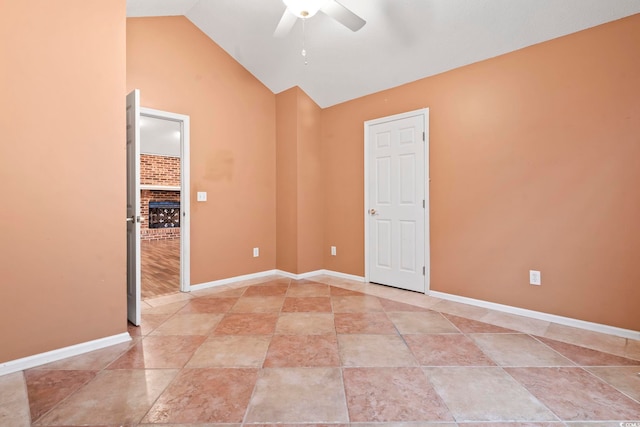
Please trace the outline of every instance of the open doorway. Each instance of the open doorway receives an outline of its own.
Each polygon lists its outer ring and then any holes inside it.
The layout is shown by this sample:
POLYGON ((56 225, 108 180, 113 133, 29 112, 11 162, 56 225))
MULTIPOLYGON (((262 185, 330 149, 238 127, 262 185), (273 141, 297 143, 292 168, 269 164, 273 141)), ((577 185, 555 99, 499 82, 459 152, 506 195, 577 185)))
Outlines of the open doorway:
POLYGON ((141 299, 147 299, 188 290, 188 260, 184 257, 188 247, 188 224, 185 207, 188 207, 188 155, 188 117, 151 109, 140 108, 140 217, 141 299))

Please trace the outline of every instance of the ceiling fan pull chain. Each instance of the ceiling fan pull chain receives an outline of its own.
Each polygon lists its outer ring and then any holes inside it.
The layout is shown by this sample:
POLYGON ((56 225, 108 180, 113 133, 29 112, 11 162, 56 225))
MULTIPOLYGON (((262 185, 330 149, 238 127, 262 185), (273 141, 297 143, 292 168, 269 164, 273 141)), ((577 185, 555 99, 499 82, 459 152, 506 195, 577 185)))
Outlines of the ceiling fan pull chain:
POLYGON ((306 18, 302 18, 302 49, 301 53, 304 59, 304 64, 308 66, 307 53, 305 47, 305 34, 306 34, 305 30, 306 18))

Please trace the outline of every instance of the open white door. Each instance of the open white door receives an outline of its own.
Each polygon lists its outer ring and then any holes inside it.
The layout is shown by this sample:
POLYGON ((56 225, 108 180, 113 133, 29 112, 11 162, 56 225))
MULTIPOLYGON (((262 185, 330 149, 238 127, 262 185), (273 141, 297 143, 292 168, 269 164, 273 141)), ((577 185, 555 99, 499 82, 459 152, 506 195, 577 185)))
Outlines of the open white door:
POLYGON ((428 281, 428 187, 426 183, 428 175, 428 125, 428 109, 365 122, 366 170, 366 201, 367 281, 425 293, 428 281))
POLYGON ((126 120, 127 139, 126 143, 127 161, 127 282, 127 313, 128 321, 137 326, 140 325, 141 273, 140 242, 140 136, 139 122, 140 114, 140 101, 139 90, 136 90, 127 95, 126 120))

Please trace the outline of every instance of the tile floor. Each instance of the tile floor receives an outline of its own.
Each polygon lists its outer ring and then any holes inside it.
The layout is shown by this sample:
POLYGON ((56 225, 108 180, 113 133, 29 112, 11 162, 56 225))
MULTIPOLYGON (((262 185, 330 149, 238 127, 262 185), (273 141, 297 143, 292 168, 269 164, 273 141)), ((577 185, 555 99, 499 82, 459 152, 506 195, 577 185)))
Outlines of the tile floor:
POLYGON ((474 426, 620 426, 621 422, 640 422, 640 346, 638 342, 478 308, 386 287, 320 276, 312 280, 294 281, 277 277, 144 301, 143 322, 140 328, 130 327, 131 342, 0 377, 0 425, 9 427, 34 426, 213 426, 318 425, 366 427, 474 426))

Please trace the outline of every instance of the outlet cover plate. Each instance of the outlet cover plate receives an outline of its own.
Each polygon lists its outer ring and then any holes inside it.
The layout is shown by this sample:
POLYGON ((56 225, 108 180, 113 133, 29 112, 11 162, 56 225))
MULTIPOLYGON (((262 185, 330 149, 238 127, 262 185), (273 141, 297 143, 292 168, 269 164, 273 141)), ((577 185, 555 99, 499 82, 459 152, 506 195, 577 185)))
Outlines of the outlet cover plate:
POLYGON ((259 248, 255 247, 257 248, 253 248, 253 257, 259 257, 259 248))
POLYGON ((336 246, 331 246, 331 254, 332 256, 336 256, 336 246))
POLYGON ((530 283, 532 285, 537 285, 537 286, 541 285, 541 275, 540 271, 532 270, 529 271, 530 283))

